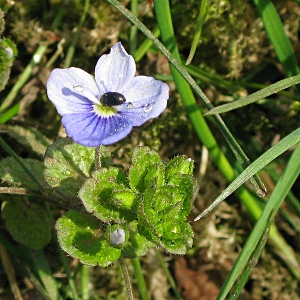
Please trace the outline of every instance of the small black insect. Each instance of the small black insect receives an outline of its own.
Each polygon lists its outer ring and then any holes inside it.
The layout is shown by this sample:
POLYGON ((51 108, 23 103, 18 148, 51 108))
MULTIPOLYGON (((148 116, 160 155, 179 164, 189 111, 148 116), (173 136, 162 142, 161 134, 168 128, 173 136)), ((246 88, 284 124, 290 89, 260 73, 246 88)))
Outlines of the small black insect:
POLYGON ((126 102, 126 98, 121 93, 115 92, 107 92, 102 95, 100 99, 101 103, 108 106, 113 106, 120 105, 126 102))

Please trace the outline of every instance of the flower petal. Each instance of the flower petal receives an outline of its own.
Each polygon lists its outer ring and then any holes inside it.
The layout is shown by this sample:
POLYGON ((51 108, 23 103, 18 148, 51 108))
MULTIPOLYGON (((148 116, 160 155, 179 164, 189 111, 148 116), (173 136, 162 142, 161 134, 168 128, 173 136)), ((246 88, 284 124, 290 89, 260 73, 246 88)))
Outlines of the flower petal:
POLYGON ((96 147, 100 145, 108 145, 117 142, 127 136, 130 132, 132 128, 132 123, 128 120, 119 115, 116 115, 108 117, 101 117, 94 113, 73 113, 65 115, 62 119, 62 122, 66 130, 68 136, 74 139, 74 141, 82 145, 90 147, 96 147))
POLYGON ((92 104, 91 98, 98 99, 99 97, 99 93, 98 88, 94 79, 91 75, 80 69, 74 67, 66 69, 54 69, 51 73, 49 78, 47 82, 47 93, 49 98, 55 106, 59 114, 64 115, 70 113, 91 111, 93 109, 92 104))
POLYGON ((120 106, 115 106, 119 114, 130 120, 133 124, 133 126, 140 126, 148 120, 156 117, 162 113, 165 109, 167 105, 167 101, 169 97, 169 88, 167 84, 157 80, 151 77, 141 76, 137 76, 132 80, 131 84, 127 89, 124 94, 126 102, 120 106))
POLYGON ((118 92, 123 94, 127 87, 131 82, 134 77, 136 70, 136 66, 133 57, 127 54, 127 53, 120 42, 119 42, 111 48, 110 54, 105 55, 101 56, 96 65, 95 72, 95 79, 97 83, 98 87, 102 94, 109 92, 118 92))

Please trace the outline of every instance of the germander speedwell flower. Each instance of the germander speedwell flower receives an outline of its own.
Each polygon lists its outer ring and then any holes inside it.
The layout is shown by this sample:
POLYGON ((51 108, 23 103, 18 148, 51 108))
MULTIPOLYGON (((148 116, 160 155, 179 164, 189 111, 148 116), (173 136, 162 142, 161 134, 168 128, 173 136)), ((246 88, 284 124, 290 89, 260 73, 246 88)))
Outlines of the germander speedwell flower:
POLYGON ((96 65, 95 70, 95 77, 78 68, 54 69, 51 73, 47 83, 47 93, 49 98, 54 104, 58 112, 62 117, 62 123, 66 130, 67 135, 72 138, 78 143, 85 146, 96 147, 100 145, 106 145, 114 143, 120 140, 129 134, 133 126, 140 126, 148 120, 156 117, 162 113, 166 107, 169 96, 169 88, 167 84, 157 80, 152 77, 140 76, 135 77, 136 67, 133 57, 127 54, 121 43, 119 42, 111 48, 110 54, 101 56, 96 65))

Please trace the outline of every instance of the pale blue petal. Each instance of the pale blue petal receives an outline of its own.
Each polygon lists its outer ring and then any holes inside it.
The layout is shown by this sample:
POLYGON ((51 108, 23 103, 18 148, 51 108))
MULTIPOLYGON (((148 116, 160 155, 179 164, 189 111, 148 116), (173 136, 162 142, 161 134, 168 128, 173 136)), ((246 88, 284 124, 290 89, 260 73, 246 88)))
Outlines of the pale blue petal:
POLYGON ((141 76, 136 76, 132 81, 130 85, 124 93, 125 99, 126 97, 126 102, 120 106, 116 106, 116 108, 121 115, 130 120, 133 124, 133 126, 140 126, 148 120, 156 117, 160 115, 165 109, 167 105, 167 101, 169 97, 169 88, 167 84, 157 80, 151 77, 141 76))
POLYGON ((119 42, 111 48, 110 54, 105 55, 101 56, 96 65, 95 72, 95 79, 101 94, 108 92, 118 92, 122 94, 126 91, 131 82, 134 77, 136 70, 136 66, 133 57, 127 54, 127 53, 120 42, 119 42))
POLYGON ((93 104, 90 98, 93 97, 96 99, 99 98, 99 93, 98 88, 94 79, 91 75, 80 69, 74 67, 66 69, 54 69, 51 73, 49 78, 47 82, 47 93, 49 98, 55 106, 59 114, 64 115, 70 113, 87 112, 93 110, 92 104, 93 104), (88 99, 82 92, 83 91, 91 96, 88 99))
POLYGON ((90 147, 96 147, 100 145, 107 145, 115 143, 127 136, 130 132, 132 128, 132 123, 127 119, 119 115, 115 115, 110 117, 105 118, 99 116, 95 113, 79 113, 75 114, 67 114, 62 118, 62 122, 66 130, 67 135, 72 138, 79 144, 90 147))

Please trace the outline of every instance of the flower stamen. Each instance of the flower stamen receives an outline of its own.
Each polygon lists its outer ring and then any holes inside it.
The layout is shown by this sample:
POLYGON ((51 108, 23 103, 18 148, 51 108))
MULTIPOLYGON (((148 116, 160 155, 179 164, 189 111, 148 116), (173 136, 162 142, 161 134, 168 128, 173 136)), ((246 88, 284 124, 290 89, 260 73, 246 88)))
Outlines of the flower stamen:
POLYGON ((113 107, 104 105, 101 103, 100 103, 93 106, 94 110, 94 111, 99 117, 108 118, 117 114, 117 110, 113 107))

